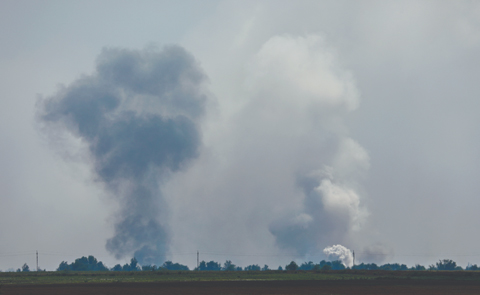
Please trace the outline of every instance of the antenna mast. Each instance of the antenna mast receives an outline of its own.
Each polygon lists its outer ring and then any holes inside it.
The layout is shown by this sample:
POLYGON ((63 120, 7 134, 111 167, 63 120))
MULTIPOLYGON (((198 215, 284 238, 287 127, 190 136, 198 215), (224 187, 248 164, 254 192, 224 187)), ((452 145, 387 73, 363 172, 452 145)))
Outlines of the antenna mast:
POLYGON ((352 253, 353 251, 353 266, 352 269, 355 265, 355 253, 353 249, 352 253))

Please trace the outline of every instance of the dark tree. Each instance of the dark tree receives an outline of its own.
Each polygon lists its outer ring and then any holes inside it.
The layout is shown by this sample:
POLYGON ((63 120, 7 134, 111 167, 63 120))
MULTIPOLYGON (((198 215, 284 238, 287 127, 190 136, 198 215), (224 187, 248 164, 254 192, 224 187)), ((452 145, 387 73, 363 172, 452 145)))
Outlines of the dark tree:
POLYGON ((69 265, 66 261, 62 261, 57 269, 57 271, 65 271, 69 270, 76 271, 108 271, 108 269, 101 261, 97 261, 97 259, 93 256, 90 256, 86 257, 82 257, 77 259, 72 263, 69 265))
POLYGON ((62 261, 57 269, 57 271, 63 271, 70 270, 68 263, 66 261, 62 261))
POLYGON ((143 266, 142 267, 142 271, 155 271, 157 270, 157 266, 155 265, 145 265, 143 266))
POLYGON ((345 269, 345 265, 339 260, 334 260, 336 261, 332 261, 331 264, 333 270, 341 270, 345 269))
POLYGON ((170 261, 166 261, 162 266, 162 268, 170 270, 183 270, 187 271, 189 270, 188 266, 179 264, 180 263, 174 263, 170 261))
POLYGON ((115 265, 112 269, 112 271, 122 271, 122 266, 119 264, 115 265))
POLYGON ((377 264, 373 263, 372 262, 369 266, 369 269, 372 270, 377 270, 379 268, 377 264))
POLYGON ((417 264, 413 267, 412 266, 412 270, 422 271, 427 269, 423 266, 418 264, 417 264))
POLYGON ((385 264, 380 267, 380 269, 385 270, 408 270, 408 267, 404 264, 401 265, 397 263, 393 264, 385 264))
POLYGON ((122 268, 122 271, 130 271, 131 269, 130 270, 130 265, 128 264, 124 264, 122 268))
POLYGON ((436 266, 437 270, 455 270, 457 267, 456 262, 452 261, 454 260, 447 259, 443 259, 445 260, 440 260, 440 261, 436 263, 436 266))
POLYGON ((140 265, 139 267, 138 262, 135 257, 133 259, 132 257, 130 264, 125 264, 122 268, 123 271, 137 271, 141 270, 140 265))
POLYGON ((478 270, 480 269, 475 263, 474 265, 468 264, 468 267, 467 265, 466 270, 478 270))
POLYGON ((312 270, 314 267, 315 266, 313 262, 311 261, 307 263, 307 262, 302 263, 299 268, 301 270, 312 270))
POLYGON ((26 263, 22 266, 21 270, 22 268, 22 272, 29 272, 30 271, 29 267, 26 263))
POLYGON ((325 265, 327 264, 330 265, 331 268, 331 262, 328 262, 324 260, 323 260, 319 263, 319 267, 321 268, 325 265))
POLYGON ((291 261, 291 263, 284 268, 288 271, 294 271, 298 269, 298 265, 293 261, 291 261))
POLYGON ((134 256, 131 260, 130 267, 131 271, 136 271, 140 270, 140 265, 139 267, 138 262, 136 258, 134 256))
POLYGON ((218 271, 222 269, 221 264, 213 261, 209 261, 211 262, 208 262, 206 266, 207 266, 207 270, 218 271))
POLYGON ((202 261, 197 268, 194 269, 197 270, 206 270, 207 266, 206 267, 206 262, 204 261, 202 261))
POLYGON ((260 271, 261 269, 262 268, 258 265, 250 265, 246 267, 243 269, 246 271, 260 271))
POLYGON ((223 270, 228 271, 235 271, 236 267, 235 264, 234 264, 229 260, 227 260, 224 264, 223 270))
POLYGON ((321 270, 326 271, 331 270, 332 268, 330 264, 324 264, 321 268, 321 270))
POLYGON ((222 269, 221 264, 213 261, 211 261, 207 263, 205 261, 201 261, 197 269, 195 270, 206 271, 217 271, 222 269))
POLYGON ((82 257, 77 259, 73 262, 71 266, 72 270, 77 271, 88 271, 89 269, 88 257, 82 257))
POLYGON ((373 270, 382 269, 387 270, 391 270, 391 267, 387 267, 383 268, 384 266, 379 267, 377 264, 373 263, 369 264, 362 263, 357 265, 356 265, 351 268, 354 269, 360 269, 373 270))

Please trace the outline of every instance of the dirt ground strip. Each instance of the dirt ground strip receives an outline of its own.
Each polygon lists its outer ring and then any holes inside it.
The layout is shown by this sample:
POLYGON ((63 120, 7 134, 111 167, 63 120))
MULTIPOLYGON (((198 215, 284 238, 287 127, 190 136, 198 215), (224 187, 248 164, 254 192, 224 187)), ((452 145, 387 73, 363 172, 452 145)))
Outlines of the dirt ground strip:
POLYGON ((221 281, 199 282, 178 282, 140 283, 64 284, 42 285, 4 285, 0 287, 0 294, 5 295, 40 295, 47 294, 51 295, 62 294, 74 295, 79 294, 117 295, 132 294, 252 294, 330 294, 407 294, 411 295, 418 294, 480 294, 480 282, 471 281, 447 280, 355 280, 331 281, 221 281))

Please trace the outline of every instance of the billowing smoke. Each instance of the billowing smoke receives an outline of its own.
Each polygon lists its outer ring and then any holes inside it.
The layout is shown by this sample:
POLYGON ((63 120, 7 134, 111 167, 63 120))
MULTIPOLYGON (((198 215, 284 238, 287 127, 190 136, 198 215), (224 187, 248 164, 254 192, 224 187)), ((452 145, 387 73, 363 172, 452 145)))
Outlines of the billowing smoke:
POLYGON ((358 253, 358 261, 361 261, 365 263, 381 263, 386 261, 392 258, 394 254, 393 249, 390 248, 382 244, 378 243, 376 244, 370 245, 363 248, 362 252, 358 253))
POLYGON ((329 244, 347 241, 350 233, 359 229, 367 214, 358 191, 358 181, 362 178, 369 166, 369 157, 365 150, 349 136, 343 122, 345 116, 358 106, 358 96, 354 82, 350 74, 339 65, 334 51, 327 46, 322 38, 318 36, 297 37, 277 36, 266 42, 257 55, 252 67, 257 74, 250 84, 259 93, 273 97, 272 107, 286 123, 279 123, 292 137, 296 136, 299 140, 297 147, 287 146, 290 157, 297 159, 295 166, 289 167, 295 174, 295 186, 301 193, 301 204, 270 224, 270 230, 280 247, 295 252, 301 256, 318 253, 329 244))
POLYGON ((51 133, 65 132, 79 138, 88 151, 88 158, 97 178, 120 205, 115 220, 114 235, 106 243, 107 250, 119 258, 133 254, 143 264, 151 263, 162 264, 169 247, 170 235, 167 223, 168 217, 165 202, 161 192, 162 183, 171 174, 182 169, 193 159, 197 157, 201 141, 198 124, 205 110, 206 97, 203 85, 206 77, 193 57, 179 46, 169 46, 162 49, 148 48, 140 51, 120 49, 104 49, 97 59, 95 74, 80 78, 51 96, 39 101, 38 118, 51 133))
POLYGON ((339 260, 347 267, 352 267, 353 265, 353 254, 351 250, 341 245, 334 245, 330 247, 326 247, 323 251, 325 255, 326 254, 330 260, 339 260))
MULTIPOLYGON (((170 203, 180 209, 174 210, 175 247, 185 252, 194 250, 192 243, 201 249, 213 249, 229 253, 269 253, 275 248, 277 253, 292 254, 301 259, 316 259, 324 256, 323 248, 338 243, 349 246, 364 223, 368 213, 362 200, 361 181, 369 167, 369 157, 365 150, 350 136, 343 120, 358 106, 358 95, 352 75, 342 67, 335 54, 322 37, 314 35, 300 36, 280 35, 268 39, 244 62, 244 66, 229 89, 242 90, 220 93, 219 108, 221 116, 213 119, 205 133, 204 151, 193 167, 184 173, 177 173, 165 188, 169 196, 175 196, 170 203)), ((258 263, 245 257, 241 264, 258 263)), ((280 263, 271 259, 267 264, 280 263)))

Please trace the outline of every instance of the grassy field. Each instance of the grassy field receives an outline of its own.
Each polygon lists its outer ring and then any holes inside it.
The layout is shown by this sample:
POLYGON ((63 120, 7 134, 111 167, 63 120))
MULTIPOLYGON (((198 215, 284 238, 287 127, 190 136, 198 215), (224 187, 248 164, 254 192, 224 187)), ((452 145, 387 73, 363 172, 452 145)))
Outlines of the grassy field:
POLYGON ((201 281, 257 281, 287 280, 291 281, 300 280, 407 280, 461 280, 476 281, 480 282, 480 272, 474 271, 381 271, 343 270, 341 271, 295 271, 291 272, 283 271, 248 271, 234 272, 220 271, 212 272, 204 271, 200 272, 194 271, 164 271, 120 272, 54 272, 0 273, 0 285, 50 284, 93 283, 111 283, 122 282, 126 283, 137 282, 162 282, 201 281))

